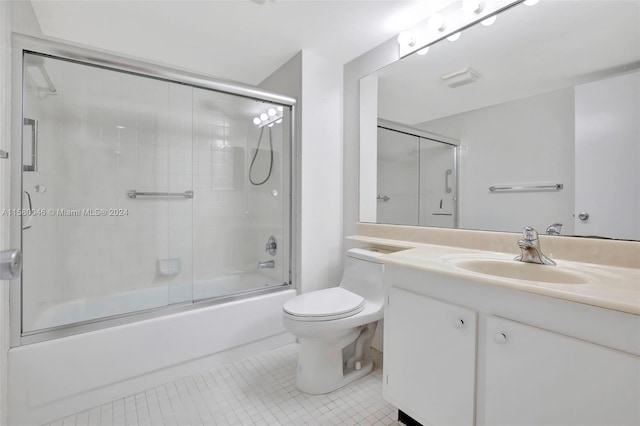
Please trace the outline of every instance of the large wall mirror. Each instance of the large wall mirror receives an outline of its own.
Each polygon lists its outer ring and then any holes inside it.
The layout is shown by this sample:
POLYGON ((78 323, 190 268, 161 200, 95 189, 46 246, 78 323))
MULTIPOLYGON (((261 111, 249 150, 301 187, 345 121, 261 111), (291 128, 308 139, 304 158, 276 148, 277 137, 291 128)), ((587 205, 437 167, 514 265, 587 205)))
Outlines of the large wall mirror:
POLYGON ((425 55, 412 54, 362 79, 361 84, 361 152, 372 146, 377 154, 361 160, 361 222, 368 222, 518 232, 527 224, 543 233, 552 224, 563 224, 548 231, 562 234, 640 240, 640 0, 543 0, 533 6, 519 4, 502 12, 491 26, 478 24, 464 30, 456 41, 443 40, 433 44, 425 55), (371 189, 363 192, 362 177, 366 170, 376 170, 371 189), (376 114, 368 129, 362 130, 362 113, 376 114))

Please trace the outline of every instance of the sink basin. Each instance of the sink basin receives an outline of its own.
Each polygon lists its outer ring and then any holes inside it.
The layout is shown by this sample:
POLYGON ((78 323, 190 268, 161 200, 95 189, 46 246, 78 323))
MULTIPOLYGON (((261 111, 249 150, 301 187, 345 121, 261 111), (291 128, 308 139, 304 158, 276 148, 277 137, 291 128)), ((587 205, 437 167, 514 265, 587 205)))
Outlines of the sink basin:
POLYGON ((564 284, 583 284, 588 281, 584 276, 553 266, 533 264, 524 262, 494 259, 466 259, 454 261, 455 266, 466 270, 483 274, 508 278, 537 282, 564 284))

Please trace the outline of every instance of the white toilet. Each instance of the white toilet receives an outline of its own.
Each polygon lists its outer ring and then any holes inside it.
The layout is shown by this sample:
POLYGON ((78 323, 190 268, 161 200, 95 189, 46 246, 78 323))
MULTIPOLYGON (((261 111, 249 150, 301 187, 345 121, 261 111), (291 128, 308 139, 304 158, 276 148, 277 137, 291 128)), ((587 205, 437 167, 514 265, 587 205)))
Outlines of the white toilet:
POLYGON ((320 394, 333 391, 369 373, 373 368, 373 362, 368 356, 377 323, 383 316, 383 265, 378 258, 388 252, 375 249, 350 249, 347 253, 344 272, 340 286, 299 295, 283 304, 284 328, 299 338, 299 347, 296 386, 305 393, 320 394))

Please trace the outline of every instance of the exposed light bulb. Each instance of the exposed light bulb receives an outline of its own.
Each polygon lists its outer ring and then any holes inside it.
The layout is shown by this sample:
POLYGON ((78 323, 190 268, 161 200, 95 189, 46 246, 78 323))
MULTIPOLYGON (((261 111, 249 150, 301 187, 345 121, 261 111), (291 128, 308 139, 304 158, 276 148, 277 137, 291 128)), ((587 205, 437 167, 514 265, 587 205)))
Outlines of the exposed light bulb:
POLYGON ((282 106, 278 106, 277 109, 278 111, 282 112, 284 111, 284 107, 282 106))
POLYGON ((399 34, 397 38, 397 42, 402 46, 412 46, 416 43, 412 35, 409 31, 404 31, 399 34))
POLYGON ((538 0, 525 0, 524 3, 524 4, 528 6, 532 6, 538 3, 540 1, 538 0))
POLYGON ((260 116, 261 121, 267 121, 269 117, 268 117, 267 113, 262 113, 260 116))
POLYGON ((255 117, 253 118, 253 122, 255 125, 259 125, 261 123, 261 119, 259 117, 255 117))
POLYGON ((484 5, 482 1, 480 0, 464 0, 463 3, 463 8, 466 12, 470 13, 474 13, 478 14, 482 12, 484 5))
POLYGON ((497 16, 495 15, 481 21, 481 24, 485 26, 489 26, 495 23, 497 19, 497 16))
POLYGON ((437 13, 428 18, 428 22, 427 23, 428 25, 432 30, 441 32, 445 30, 446 28, 446 20, 444 16, 441 14, 437 13))
POLYGON ((427 54, 429 50, 429 48, 428 46, 418 51, 417 54, 422 56, 427 54))
POLYGON ((457 32, 446 38, 450 41, 454 41, 458 40, 461 36, 461 32, 457 32))
POLYGON ((267 126, 269 127, 273 127, 274 125, 274 123, 271 123, 267 126))
POLYGON ((279 119, 274 123, 278 124, 282 123, 282 119, 279 119))
POLYGON ((276 110, 273 108, 269 108, 267 111, 268 115, 272 117, 276 115, 276 110))

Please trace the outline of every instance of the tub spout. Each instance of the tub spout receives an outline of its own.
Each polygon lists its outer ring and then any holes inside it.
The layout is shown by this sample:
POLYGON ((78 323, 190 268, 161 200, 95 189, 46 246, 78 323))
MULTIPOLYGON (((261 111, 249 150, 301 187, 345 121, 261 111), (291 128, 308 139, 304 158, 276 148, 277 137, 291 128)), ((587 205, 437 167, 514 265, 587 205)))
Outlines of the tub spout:
POLYGON ((275 261, 273 260, 268 260, 270 261, 258 262, 257 267, 258 270, 265 269, 270 269, 275 268, 275 261))

